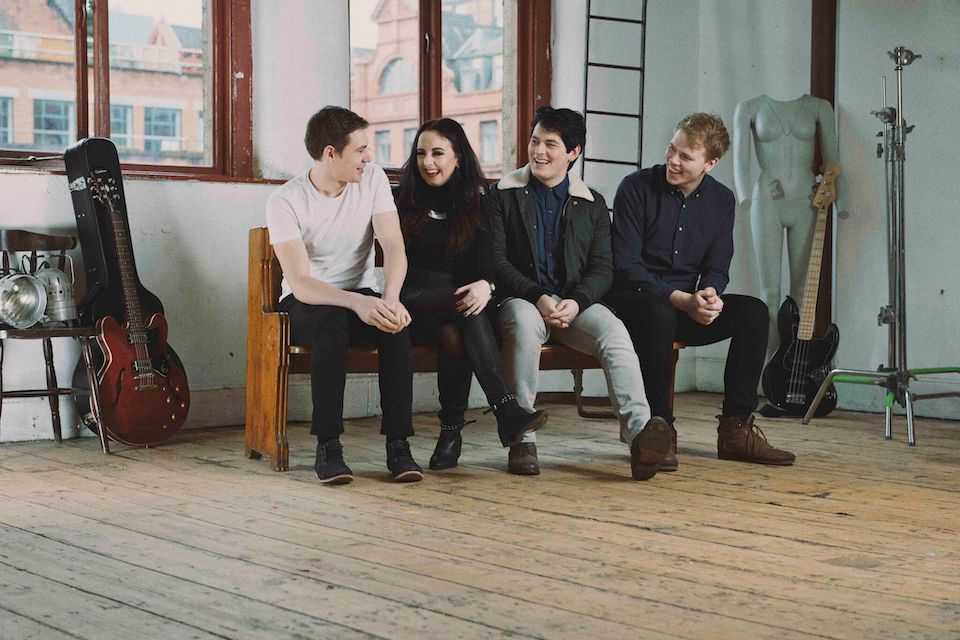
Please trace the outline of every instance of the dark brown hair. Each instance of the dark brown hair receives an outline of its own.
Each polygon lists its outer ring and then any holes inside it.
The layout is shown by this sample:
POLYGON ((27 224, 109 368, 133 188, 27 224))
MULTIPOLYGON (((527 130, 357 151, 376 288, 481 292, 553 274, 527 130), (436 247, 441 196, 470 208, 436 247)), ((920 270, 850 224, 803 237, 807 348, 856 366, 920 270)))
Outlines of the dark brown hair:
POLYGON ((417 131, 408 157, 403 166, 397 194, 397 204, 400 212, 410 212, 400 218, 405 233, 416 234, 423 223, 428 209, 440 206, 449 217, 450 223, 446 249, 447 255, 455 255, 470 245, 478 231, 487 226, 479 201, 480 189, 485 185, 484 176, 478 160, 461 125, 448 117, 425 122, 417 131), (433 131, 449 141, 460 164, 447 184, 440 187, 432 187, 424 182, 417 165, 417 149, 420 137, 426 131, 433 131), (435 202, 438 196, 444 196, 445 202, 435 202))
POLYGON ((332 146, 339 155, 348 142, 350 134, 357 130, 364 129, 368 126, 367 120, 346 108, 335 106, 326 106, 313 115, 308 122, 304 140, 308 153, 313 159, 318 160, 327 146, 332 146))

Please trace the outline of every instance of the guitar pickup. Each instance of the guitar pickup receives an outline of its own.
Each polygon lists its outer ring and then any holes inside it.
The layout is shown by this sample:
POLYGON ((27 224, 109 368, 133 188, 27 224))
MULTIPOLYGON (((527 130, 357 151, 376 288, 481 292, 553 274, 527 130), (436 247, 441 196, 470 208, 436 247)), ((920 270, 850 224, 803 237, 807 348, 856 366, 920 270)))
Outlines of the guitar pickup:
POLYGON ((151 360, 134 360, 132 363, 133 369, 136 373, 135 377, 139 378, 144 375, 153 374, 153 366, 151 360))

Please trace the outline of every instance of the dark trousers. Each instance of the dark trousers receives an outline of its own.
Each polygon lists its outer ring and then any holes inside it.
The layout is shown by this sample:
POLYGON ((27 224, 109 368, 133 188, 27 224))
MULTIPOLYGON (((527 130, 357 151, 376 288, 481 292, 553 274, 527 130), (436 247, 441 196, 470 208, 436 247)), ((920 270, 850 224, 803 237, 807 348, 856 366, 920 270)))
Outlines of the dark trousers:
MULTIPOLYGON (((382 413, 381 433, 391 438, 413 436, 412 419, 412 381, 413 369, 411 347, 408 328, 396 334, 386 333, 361 321, 353 311, 342 307, 304 304, 296 300, 293 295, 287 295, 278 305, 280 310, 290 314, 292 339, 294 343, 308 346, 312 349, 311 376, 313 408, 311 432, 321 441, 337 437, 343 432, 343 405, 346 376, 346 354, 350 345, 377 346, 379 353, 379 383, 382 413)), ((372 290, 366 289, 356 292, 366 295, 377 296, 372 290)))
POLYGON ((462 316, 455 307, 458 298, 454 293, 457 287, 451 275, 437 272, 410 270, 401 293, 401 300, 413 317, 412 332, 415 343, 438 344, 437 368, 438 372, 438 388, 441 407, 439 417, 442 424, 459 424, 463 422, 468 403, 472 377, 475 373, 490 405, 498 404, 507 393, 500 368, 497 335, 485 311, 475 316, 462 316))
POLYGON ((745 421, 758 405, 757 388, 764 362, 769 324, 767 307, 761 300, 752 297, 732 294, 721 296, 725 306, 718 318, 708 325, 697 324, 685 313, 674 308, 667 298, 653 293, 614 289, 608 296, 608 300, 629 331, 640 361, 647 397, 653 415, 662 417, 672 422, 673 416, 668 405, 673 341, 680 341, 690 346, 708 345, 731 337, 724 374, 724 396, 722 412, 724 416, 736 416, 745 421))

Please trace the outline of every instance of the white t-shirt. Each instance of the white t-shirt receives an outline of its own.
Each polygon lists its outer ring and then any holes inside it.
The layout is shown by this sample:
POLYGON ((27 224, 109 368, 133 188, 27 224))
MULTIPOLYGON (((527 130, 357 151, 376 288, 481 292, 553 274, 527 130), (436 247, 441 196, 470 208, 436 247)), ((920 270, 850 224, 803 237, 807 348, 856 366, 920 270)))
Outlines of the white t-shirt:
MULTIPOLYGON (((397 212, 387 177, 382 168, 368 162, 359 183, 349 183, 341 194, 334 198, 323 195, 310 182, 309 171, 285 183, 269 197, 266 207, 266 218, 271 245, 297 239, 303 239, 308 254, 311 277, 343 290, 367 288, 377 289, 377 281, 375 273, 372 218, 374 214, 397 212)), ((292 292, 285 277, 282 281, 281 299, 292 292)))

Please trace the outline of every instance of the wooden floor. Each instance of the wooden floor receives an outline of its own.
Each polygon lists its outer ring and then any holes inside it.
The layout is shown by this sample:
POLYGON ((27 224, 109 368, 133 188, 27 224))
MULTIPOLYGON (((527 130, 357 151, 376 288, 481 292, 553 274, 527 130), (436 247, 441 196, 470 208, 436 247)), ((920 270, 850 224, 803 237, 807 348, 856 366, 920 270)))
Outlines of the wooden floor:
MULTIPOLYGON (((769 440, 799 454, 794 468, 771 468, 716 460, 714 415, 718 396, 686 393, 677 398, 681 470, 643 483, 630 481, 628 454, 614 421, 580 420, 571 406, 549 406, 551 421, 540 437, 541 477, 523 478, 509 475, 488 414, 468 428, 460 467, 405 486, 389 483, 376 419, 351 420, 342 441, 357 481, 344 487, 321 487, 312 470, 314 443, 305 424, 291 425, 291 472, 273 473, 265 462, 243 458, 242 427, 183 432, 161 447, 100 453, 95 440, 0 445, 0 639, 119 638, 713 638, 960 638, 960 423, 918 419, 918 447, 906 447, 902 419, 892 443, 882 438, 882 416, 838 412, 804 427, 797 420, 763 421, 769 440)), ((425 467, 438 430, 431 416, 418 416, 414 453, 425 467)))

